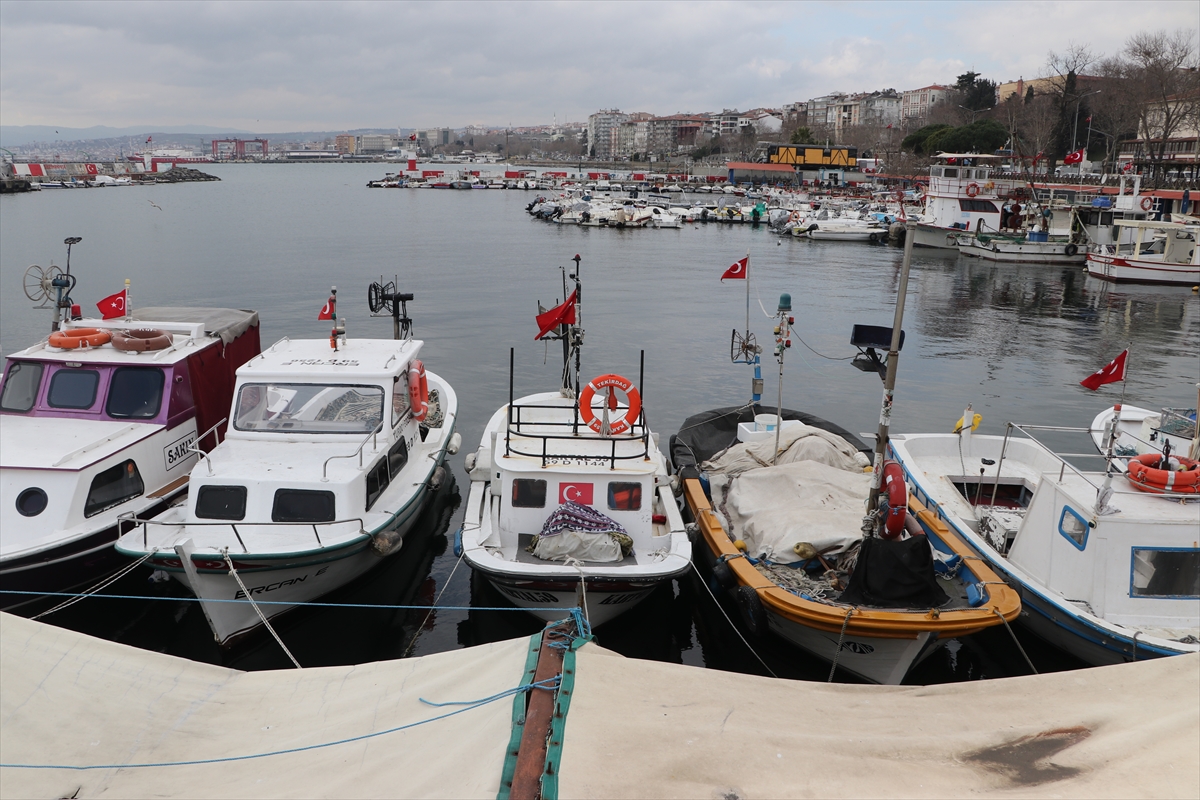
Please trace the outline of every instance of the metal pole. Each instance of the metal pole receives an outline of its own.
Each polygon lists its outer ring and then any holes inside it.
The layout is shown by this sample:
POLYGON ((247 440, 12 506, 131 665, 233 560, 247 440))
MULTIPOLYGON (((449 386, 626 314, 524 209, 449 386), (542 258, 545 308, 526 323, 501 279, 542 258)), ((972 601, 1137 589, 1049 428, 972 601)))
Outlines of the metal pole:
MULTIPOLYGON (((883 464, 889 437, 893 394, 896 380, 903 316, 916 227, 916 220, 908 220, 905 226, 906 232, 903 258, 891 340, 888 356, 888 363, 882 400, 880 418, 876 440, 871 486, 867 504, 867 513, 863 523, 864 534, 871 535, 875 526, 875 512, 881 487, 883 464)), ((970 420, 964 420, 964 424, 970 424, 970 420)))

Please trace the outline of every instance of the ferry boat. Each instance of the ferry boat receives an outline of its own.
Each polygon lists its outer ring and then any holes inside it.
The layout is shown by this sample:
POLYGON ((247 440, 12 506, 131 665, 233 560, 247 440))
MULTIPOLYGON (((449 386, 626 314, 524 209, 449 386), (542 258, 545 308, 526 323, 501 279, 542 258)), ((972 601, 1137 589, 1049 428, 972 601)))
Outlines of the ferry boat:
POLYGON ((924 210, 918 220, 915 232, 914 246, 957 250, 959 235, 984 228, 998 231, 1001 227, 1001 203, 1022 183, 1007 179, 993 179, 991 165, 998 156, 971 153, 938 153, 930 170, 929 186, 926 191, 924 210))
POLYGON ((479 448, 465 459, 471 482, 458 549, 467 563, 517 606, 548 622, 563 618, 568 608, 579 607, 591 626, 596 627, 634 608, 660 585, 688 571, 690 544, 673 494, 671 478, 655 432, 650 431, 636 384, 618 375, 602 375, 581 386, 579 375, 581 343, 579 257, 575 256, 575 290, 564 304, 540 316, 542 333, 564 341, 563 383, 559 390, 514 398, 511 353, 509 401, 488 420, 479 448), (547 314, 558 319, 542 326, 547 314))
POLYGON ((56 318, 50 336, 8 357, 0 390, 0 590, 0 609, 43 604, 36 593, 81 591, 126 563, 112 548, 120 533, 132 527, 126 517, 155 518, 187 492, 189 472, 200 454, 212 449, 224 434, 235 369, 259 353, 258 314, 252 311, 212 308, 131 307, 129 291, 119 295, 127 313, 108 319, 84 319, 72 312, 76 276, 70 273, 69 248, 66 272, 30 268, 25 286, 33 301, 52 301, 56 318))
MULTIPOLYGON (((218 643, 228 646, 283 612, 319 597, 357 578, 402 547, 403 538, 445 476, 444 460, 458 450, 456 394, 448 383, 421 364, 422 341, 412 338, 408 315, 396 313, 396 340, 349 338, 335 311, 332 337, 318 340, 281 340, 238 369, 228 436, 192 470, 188 501, 155 518, 136 517, 117 544, 117 551, 168 573, 195 593, 218 643)), ((395 311, 413 296, 386 290, 381 298, 374 286, 370 295, 395 311)))
POLYGON ((1169 489, 1170 476, 1163 470, 1138 470, 1162 474, 1162 484, 1141 482, 1113 469, 1080 469, 1037 439, 1032 431, 1055 430, 1010 423, 1004 436, 973 435, 969 426, 954 434, 912 434, 893 437, 890 448, 915 496, 933 512, 931 520, 953 529, 1004 582, 1019 589, 1023 609, 1021 623, 1043 639, 1092 665, 1116 664, 1148 658, 1200 652, 1200 550, 1196 548, 1197 528, 1196 484, 1169 489))

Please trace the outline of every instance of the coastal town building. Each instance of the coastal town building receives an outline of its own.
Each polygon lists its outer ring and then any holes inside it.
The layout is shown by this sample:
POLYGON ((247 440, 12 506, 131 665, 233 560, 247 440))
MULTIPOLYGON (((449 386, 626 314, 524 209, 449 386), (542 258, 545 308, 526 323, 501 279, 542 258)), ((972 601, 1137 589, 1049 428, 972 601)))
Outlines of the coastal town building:
POLYGON ((612 109, 602 109, 588 118, 588 145, 592 155, 599 159, 606 160, 614 157, 617 149, 619 126, 624 122, 628 121, 630 115, 621 113, 618 108, 612 109))
POLYGON ((901 98, 901 118, 905 121, 923 121, 928 117, 931 110, 939 103, 945 102, 953 87, 935 84, 917 89, 903 91, 901 98))
POLYGON ((354 155, 357 151, 357 137, 352 134, 338 134, 335 138, 335 150, 340 154, 354 155))

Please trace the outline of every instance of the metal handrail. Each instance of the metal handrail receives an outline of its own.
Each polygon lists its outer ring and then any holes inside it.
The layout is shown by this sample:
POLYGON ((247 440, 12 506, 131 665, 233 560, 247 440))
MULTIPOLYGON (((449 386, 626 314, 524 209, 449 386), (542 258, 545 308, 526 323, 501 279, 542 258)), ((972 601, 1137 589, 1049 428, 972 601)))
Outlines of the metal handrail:
MULTIPOLYGON (((510 420, 507 426, 505 439, 506 455, 516 455, 540 459, 543 467, 549 459, 588 457, 575 453, 558 453, 548 452, 549 441, 606 441, 610 443, 609 454, 594 456, 608 460, 613 469, 617 460, 648 459, 651 433, 645 421, 645 409, 640 412, 638 419, 630 426, 630 433, 610 435, 604 439, 585 438, 576 433, 565 434, 547 433, 529 433, 521 430, 520 410, 524 408, 552 410, 565 410, 562 406, 546 405, 512 405, 510 409, 510 420), (541 453, 523 451, 513 447, 513 436, 541 441, 541 453), (638 442, 642 443, 642 451, 628 455, 616 455, 617 442, 638 442), (512 414, 513 410, 517 413, 515 423, 512 414), (643 431, 639 434, 632 433, 639 428, 643 431)), ((527 425, 537 424, 546 427, 576 428, 582 421, 576 407, 570 421, 555 422, 551 421, 528 422, 527 425)))
MULTIPOLYGON (((197 437, 195 441, 185 450, 188 452, 194 452, 200 457, 204 459, 208 467, 208 475, 213 475, 212 467, 208 457, 208 453, 200 449, 200 443, 211 433, 217 430, 220 426, 228 421, 228 418, 224 418, 209 429, 203 434, 197 437)), ((215 437, 217 446, 220 444, 219 435, 215 437)))
POLYGON ((136 512, 129 512, 118 516, 118 522, 128 522, 135 526, 141 525, 143 529, 143 545, 148 549, 148 526, 152 524, 167 527, 220 527, 229 526, 242 546, 244 552, 249 552, 236 527, 237 524, 259 527, 284 527, 311 526, 318 543, 323 545, 318 532, 318 526, 332 526, 356 522, 361 532, 365 533, 364 519, 360 517, 341 519, 324 522, 247 522, 243 520, 217 521, 210 522, 188 521, 177 522, 151 518, 141 519, 136 516, 136 512))
POLYGON ((374 438, 376 439, 372 449, 378 450, 377 436, 384 426, 382 420, 377 427, 368 435, 358 447, 354 453, 343 455, 337 455, 328 457, 323 464, 322 475, 321 482, 328 482, 327 471, 327 467, 329 462, 336 459, 359 457, 359 467, 363 467, 362 458, 362 451, 366 444, 374 438))

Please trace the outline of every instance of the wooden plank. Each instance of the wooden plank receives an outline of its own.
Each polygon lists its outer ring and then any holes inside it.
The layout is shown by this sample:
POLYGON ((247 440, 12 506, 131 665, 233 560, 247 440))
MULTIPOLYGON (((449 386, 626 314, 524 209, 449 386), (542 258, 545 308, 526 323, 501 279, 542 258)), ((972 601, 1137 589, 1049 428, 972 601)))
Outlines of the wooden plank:
MULTIPOLYGON (((510 795, 511 800, 538 800, 541 796, 543 776, 557 690, 533 689, 529 694, 523 734, 519 748, 510 795)), ((544 631, 534 678, 535 683, 549 680, 562 674, 565 649, 549 646, 554 637, 549 636, 550 629, 562 623, 551 623, 544 631)))
POLYGON ((184 475, 171 483, 148 495, 151 498, 160 498, 171 494, 187 483, 189 479, 189 475, 184 475))

